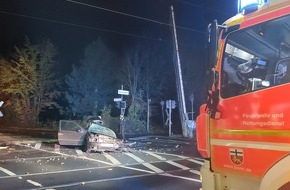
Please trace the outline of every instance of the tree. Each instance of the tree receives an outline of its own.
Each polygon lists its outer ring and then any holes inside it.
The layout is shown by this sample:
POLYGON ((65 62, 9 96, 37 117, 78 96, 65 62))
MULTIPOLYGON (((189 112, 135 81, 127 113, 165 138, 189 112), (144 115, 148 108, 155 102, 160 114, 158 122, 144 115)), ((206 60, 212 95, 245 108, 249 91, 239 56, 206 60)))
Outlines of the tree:
POLYGON ((57 51, 53 44, 48 40, 38 44, 32 44, 27 37, 23 48, 17 48, 11 60, 9 60, 2 58, 0 62, 1 74, 1 88, 3 92, 11 94, 12 98, 8 102, 14 111, 18 119, 25 125, 34 124, 38 121, 38 117, 41 110, 55 108, 60 108, 56 102, 56 98, 60 95, 58 88, 60 85, 60 81, 55 73, 52 72, 55 61, 54 61, 57 51))
POLYGON ((67 83, 69 89, 66 93, 66 99, 68 100, 72 113, 75 115, 83 116, 91 114, 95 114, 103 109, 113 99, 112 95, 112 91, 117 89, 114 84, 116 75, 114 70, 116 62, 115 54, 106 46, 101 38, 98 38, 98 40, 91 43, 86 47, 83 60, 82 59, 79 66, 73 66, 73 69, 71 73, 65 77, 66 85, 67 83))
POLYGON ((170 75, 169 74, 168 63, 161 54, 165 52, 156 44, 151 44, 138 42, 134 47, 127 50, 125 54, 124 64, 123 68, 125 68, 122 74, 123 84, 129 88, 131 100, 130 102, 130 106, 128 110, 128 120, 135 124, 130 126, 135 126, 145 127, 145 121, 147 109, 146 108, 146 103, 149 98, 152 99, 152 102, 159 102, 166 89, 170 85, 166 85, 166 81, 168 81, 170 75))
POLYGON ((138 42, 134 47, 129 49, 125 52, 124 67, 122 75, 122 79, 124 84, 129 87, 132 102, 134 102, 135 98, 138 97, 144 100, 149 98, 160 99, 167 87, 166 82, 169 79, 170 75, 169 69, 170 67, 164 56, 162 56, 163 51, 161 47, 157 44, 151 44, 138 42))
POLYGON ((173 65, 160 54, 162 51, 161 47, 155 46, 150 46, 146 48, 150 49, 148 53, 148 59, 147 63, 143 66, 143 71, 141 77, 142 79, 140 84, 140 88, 144 89, 145 96, 146 100, 151 99, 158 102, 165 93, 166 90, 169 85, 170 72, 170 68, 173 68, 173 65))

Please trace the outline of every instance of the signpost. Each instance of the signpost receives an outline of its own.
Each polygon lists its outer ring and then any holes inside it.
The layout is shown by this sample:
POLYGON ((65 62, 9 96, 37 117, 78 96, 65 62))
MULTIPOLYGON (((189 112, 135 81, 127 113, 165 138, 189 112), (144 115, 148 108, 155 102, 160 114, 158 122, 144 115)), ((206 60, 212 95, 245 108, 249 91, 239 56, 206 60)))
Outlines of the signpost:
POLYGON ((120 104, 119 108, 121 109, 120 118, 120 132, 122 136, 123 139, 125 139, 124 130, 124 118, 126 107, 126 101, 123 100, 123 95, 129 95, 129 91, 125 90, 123 90, 123 86, 122 84, 121 89, 118 90, 118 94, 122 96, 119 98, 114 98, 114 101, 120 104))

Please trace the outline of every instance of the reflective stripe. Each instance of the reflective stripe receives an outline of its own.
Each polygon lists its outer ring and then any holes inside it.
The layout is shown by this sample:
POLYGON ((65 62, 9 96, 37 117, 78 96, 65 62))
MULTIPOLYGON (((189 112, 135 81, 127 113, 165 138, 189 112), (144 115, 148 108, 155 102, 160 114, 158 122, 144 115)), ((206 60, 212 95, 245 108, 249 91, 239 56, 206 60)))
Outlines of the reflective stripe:
POLYGON ((290 151, 290 144, 286 143, 274 143, 264 142, 246 141, 229 140, 217 139, 211 139, 211 145, 224 146, 238 147, 245 148, 262 149, 267 150, 286 151, 290 151))
POLYGON ((288 130, 254 130, 240 130, 222 129, 215 129, 214 131, 213 129, 213 134, 221 134, 238 135, 248 135, 255 136, 253 135, 266 136, 279 136, 290 137, 290 131, 288 130))

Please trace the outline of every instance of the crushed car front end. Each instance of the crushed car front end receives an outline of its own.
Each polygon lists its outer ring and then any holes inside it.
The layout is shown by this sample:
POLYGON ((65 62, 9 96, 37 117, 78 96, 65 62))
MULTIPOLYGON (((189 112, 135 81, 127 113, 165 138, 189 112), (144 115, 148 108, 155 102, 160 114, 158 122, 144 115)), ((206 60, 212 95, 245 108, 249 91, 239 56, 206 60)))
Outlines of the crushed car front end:
POLYGON ((122 142, 118 139, 105 135, 91 132, 88 136, 87 147, 87 152, 95 151, 96 152, 110 151, 114 151, 122 147, 122 142))
POLYGON ((86 146, 87 152, 93 152, 91 151, 97 152, 110 151, 114 151, 122 147, 122 143, 123 144, 121 140, 117 139, 116 134, 110 129, 99 124, 100 123, 93 123, 95 122, 91 123, 88 129, 87 145, 86 146))

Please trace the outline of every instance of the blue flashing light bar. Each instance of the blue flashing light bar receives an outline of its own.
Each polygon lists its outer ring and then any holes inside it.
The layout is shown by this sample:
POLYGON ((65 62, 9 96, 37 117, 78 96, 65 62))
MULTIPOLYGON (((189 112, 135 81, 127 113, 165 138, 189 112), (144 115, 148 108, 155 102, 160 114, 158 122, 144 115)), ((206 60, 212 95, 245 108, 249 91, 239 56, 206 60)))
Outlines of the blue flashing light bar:
POLYGON ((262 5, 266 3, 267 3, 268 0, 238 0, 238 12, 241 13, 241 12, 246 13, 252 12, 258 9, 258 6, 262 5))

